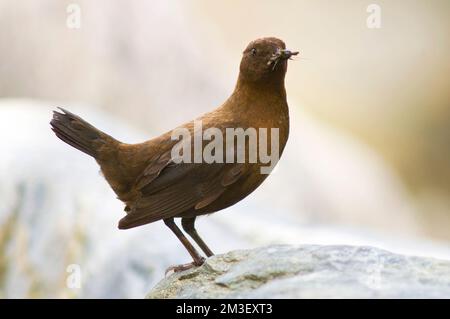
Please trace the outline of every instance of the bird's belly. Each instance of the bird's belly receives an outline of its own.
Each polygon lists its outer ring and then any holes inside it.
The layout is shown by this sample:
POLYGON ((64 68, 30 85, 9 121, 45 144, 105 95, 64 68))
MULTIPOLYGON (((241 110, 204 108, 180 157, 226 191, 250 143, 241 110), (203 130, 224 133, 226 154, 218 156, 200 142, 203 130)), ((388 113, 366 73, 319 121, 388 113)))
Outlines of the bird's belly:
POLYGON ((254 191, 265 179, 269 175, 259 174, 259 172, 251 175, 241 181, 239 181, 234 184, 229 186, 221 196, 216 200, 207 206, 201 209, 195 209, 193 208, 188 211, 184 212, 176 217, 192 217, 201 215, 210 214, 222 210, 231 206, 242 200, 254 191))

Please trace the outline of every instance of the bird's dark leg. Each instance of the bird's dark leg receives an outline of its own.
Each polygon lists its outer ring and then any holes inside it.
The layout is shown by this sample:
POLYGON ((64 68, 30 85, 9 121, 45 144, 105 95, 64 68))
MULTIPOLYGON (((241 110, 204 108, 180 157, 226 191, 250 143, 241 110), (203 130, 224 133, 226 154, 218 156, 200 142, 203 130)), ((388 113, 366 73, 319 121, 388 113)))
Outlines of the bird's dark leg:
POLYGON ((203 264, 205 259, 201 256, 181 231, 175 223, 174 218, 167 218, 169 219, 164 219, 164 223, 168 226, 181 242, 187 250, 192 257, 194 261, 193 263, 182 265, 171 267, 165 271, 166 273, 172 270, 176 272, 186 270, 195 266, 199 266, 203 264))
POLYGON ((213 253, 206 244, 201 238, 198 234, 195 228, 195 223, 196 217, 190 218, 185 217, 187 218, 182 218, 182 226, 183 228, 189 235, 198 245, 203 251, 206 255, 208 257, 215 255, 213 253))

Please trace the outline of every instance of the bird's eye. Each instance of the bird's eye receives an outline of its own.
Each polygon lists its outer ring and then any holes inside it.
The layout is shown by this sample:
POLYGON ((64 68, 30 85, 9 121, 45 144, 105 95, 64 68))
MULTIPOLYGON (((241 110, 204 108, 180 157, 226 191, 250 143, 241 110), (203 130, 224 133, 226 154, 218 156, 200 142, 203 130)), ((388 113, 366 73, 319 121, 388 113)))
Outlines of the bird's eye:
POLYGON ((254 57, 255 56, 257 52, 258 51, 254 48, 251 49, 251 53, 254 57))

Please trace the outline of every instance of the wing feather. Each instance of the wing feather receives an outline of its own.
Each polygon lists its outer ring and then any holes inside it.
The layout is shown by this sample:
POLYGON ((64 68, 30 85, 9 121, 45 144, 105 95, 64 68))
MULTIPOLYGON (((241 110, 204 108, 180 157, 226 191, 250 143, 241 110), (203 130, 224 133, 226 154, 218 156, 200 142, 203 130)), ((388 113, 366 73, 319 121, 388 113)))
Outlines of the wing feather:
POLYGON ((190 209, 200 209, 205 207, 212 203, 220 197, 229 185, 237 181, 242 174, 244 166, 240 164, 227 164, 221 163, 203 164, 185 163, 175 164, 169 160, 161 160, 162 157, 155 159, 156 163, 150 163, 151 168, 145 170, 150 173, 147 185, 141 181, 146 178, 144 173, 137 183, 141 193, 141 197, 131 206, 128 213, 119 223, 119 228, 123 229, 130 228, 153 222, 159 220, 176 216, 190 209))

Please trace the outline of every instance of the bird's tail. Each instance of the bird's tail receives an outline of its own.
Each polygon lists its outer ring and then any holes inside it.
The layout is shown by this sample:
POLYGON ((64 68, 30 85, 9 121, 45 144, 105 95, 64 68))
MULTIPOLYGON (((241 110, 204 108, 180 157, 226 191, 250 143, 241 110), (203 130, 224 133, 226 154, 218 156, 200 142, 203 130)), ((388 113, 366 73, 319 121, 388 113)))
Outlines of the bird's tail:
POLYGON ((110 136, 102 132, 82 119, 78 116, 64 109, 59 108, 62 112, 53 111, 53 118, 50 123, 56 136, 66 143, 79 150, 97 159, 99 154, 99 150, 107 143, 117 143, 117 141, 110 136))

